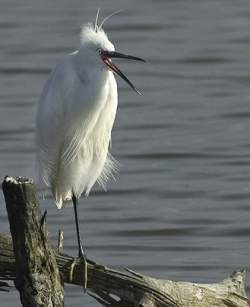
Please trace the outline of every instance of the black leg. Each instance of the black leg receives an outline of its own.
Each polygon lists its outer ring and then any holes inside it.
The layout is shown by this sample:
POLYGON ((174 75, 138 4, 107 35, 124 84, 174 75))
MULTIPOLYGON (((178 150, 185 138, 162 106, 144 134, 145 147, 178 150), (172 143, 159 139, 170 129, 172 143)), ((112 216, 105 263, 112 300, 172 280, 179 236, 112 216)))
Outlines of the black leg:
POLYGON ((78 245, 78 257, 86 261, 86 255, 83 248, 81 239, 80 234, 79 228, 78 211, 78 201, 74 194, 73 193, 72 199, 74 207, 75 221, 77 235, 78 245))

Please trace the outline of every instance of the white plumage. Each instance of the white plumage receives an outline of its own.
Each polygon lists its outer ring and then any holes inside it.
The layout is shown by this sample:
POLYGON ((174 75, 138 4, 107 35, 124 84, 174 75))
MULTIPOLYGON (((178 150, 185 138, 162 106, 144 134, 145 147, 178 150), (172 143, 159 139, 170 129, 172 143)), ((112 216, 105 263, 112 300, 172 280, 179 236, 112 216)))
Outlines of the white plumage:
MULTIPOLYGON (((78 214, 78 199, 84 191, 87 196, 96 181, 103 185, 116 169, 116 164, 109 152, 109 147, 111 140, 111 133, 117 109, 117 84, 113 72, 125 80, 133 90, 141 94, 111 60, 113 58, 122 58, 140 61, 145 61, 140 58, 116 52, 114 47, 103 30, 102 25, 111 15, 105 18, 101 25, 97 25, 99 11, 98 9, 95 26, 89 24, 82 27, 81 36, 81 45, 78 51, 73 52, 62 59, 51 73, 43 89, 37 111, 36 124, 37 157, 39 168, 40 180, 44 181, 51 189, 57 207, 61 208, 64 202, 71 199, 74 206, 75 221, 78 245, 78 255, 84 262, 86 267, 87 261, 80 234, 78 214)), ((87 287, 85 278, 85 288, 87 287)))
POLYGON ((113 45, 108 39, 102 28, 94 29, 93 25, 89 24, 82 28, 81 37, 81 45, 78 51, 68 55, 60 61, 51 74, 43 90, 38 107, 36 121, 36 136, 40 178, 51 188, 57 207, 61 208, 64 201, 72 199, 73 193, 78 199, 82 193, 88 194, 97 179, 102 186, 116 168, 115 163, 108 151, 111 138, 111 132, 117 110, 117 85, 112 71, 108 69, 100 55, 100 49, 111 52, 115 50, 113 45))

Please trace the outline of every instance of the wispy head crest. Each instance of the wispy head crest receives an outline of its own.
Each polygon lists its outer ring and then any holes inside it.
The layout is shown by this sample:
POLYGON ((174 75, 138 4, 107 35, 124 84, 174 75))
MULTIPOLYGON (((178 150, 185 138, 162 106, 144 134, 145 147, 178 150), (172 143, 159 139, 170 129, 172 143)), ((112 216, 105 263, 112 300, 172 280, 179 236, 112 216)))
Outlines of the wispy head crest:
POLYGON ((108 39, 106 34, 103 30, 98 27, 96 31, 95 26, 93 23, 82 24, 80 35, 81 43, 84 43, 92 41, 92 42, 99 41, 101 37, 103 41, 104 40, 108 39))
POLYGON ((98 25, 98 21, 100 13, 100 8, 99 9, 98 7, 97 12, 95 19, 94 28, 95 32, 99 31, 97 30, 101 30, 105 22, 109 19, 115 15, 116 15, 124 11, 125 10, 120 10, 116 11, 105 17, 99 26, 98 25))
POLYGON ((109 41, 107 36, 103 29, 103 26, 105 22, 113 16, 123 11, 125 10, 123 10, 115 11, 115 12, 105 17, 102 21, 100 25, 98 25, 98 21, 100 14, 100 8, 98 8, 97 11, 94 23, 87 23, 89 24, 82 25, 81 30, 80 37, 82 45, 83 44, 90 42, 94 42, 98 43, 102 42, 107 45, 111 44, 109 47, 111 51, 112 49, 113 51, 114 47, 110 41, 109 41))
POLYGON ((109 19, 115 15, 116 15, 124 11, 125 10, 120 10, 116 11, 105 17, 101 23, 99 27, 100 30, 102 28, 104 23, 109 19))
POLYGON ((100 9, 101 8, 98 8, 95 20, 95 24, 94 27, 96 33, 98 29, 98 20, 100 9))
POLYGON ((98 30, 96 31, 93 23, 87 23, 89 24, 82 25, 80 36, 81 46, 88 46, 93 47, 93 44, 96 48, 100 48, 108 50, 113 51, 115 50, 114 46, 109 40, 107 35, 104 31, 103 29, 98 27, 98 30))

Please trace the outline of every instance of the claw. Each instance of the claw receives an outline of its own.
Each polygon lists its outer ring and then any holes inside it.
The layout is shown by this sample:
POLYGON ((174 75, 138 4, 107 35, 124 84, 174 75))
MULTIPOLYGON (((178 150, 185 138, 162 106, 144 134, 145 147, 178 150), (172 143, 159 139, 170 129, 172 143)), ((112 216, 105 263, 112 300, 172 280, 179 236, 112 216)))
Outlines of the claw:
POLYGON ((73 280, 73 276, 74 270, 76 263, 76 259, 75 257, 72 263, 71 263, 69 275, 69 282, 72 282, 73 280))
POLYGON ((88 268, 88 264, 86 254, 83 248, 82 244, 81 243, 79 248, 78 255, 78 259, 79 259, 81 263, 82 261, 84 265, 84 269, 83 276, 84 276, 83 281, 83 287, 85 294, 87 290, 88 268))

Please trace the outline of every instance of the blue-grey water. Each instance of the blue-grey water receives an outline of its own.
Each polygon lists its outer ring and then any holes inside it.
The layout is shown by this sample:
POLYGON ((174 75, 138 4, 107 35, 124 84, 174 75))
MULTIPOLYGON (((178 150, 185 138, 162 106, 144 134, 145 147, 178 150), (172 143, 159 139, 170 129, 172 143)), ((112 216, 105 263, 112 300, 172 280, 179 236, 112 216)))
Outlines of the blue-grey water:
MULTIPOLYGON (((34 153, 34 121, 36 105, 44 83, 51 69, 63 55, 77 49, 79 45, 79 30, 82 23, 93 21, 97 7, 102 7, 101 15, 105 16, 119 9, 126 9, 123 13, 112 18, 106 24, 105 29, 118 50, 148 59, 148 64, 119 62, 121 68, 143 93, 142 97, 134 93, 124 82, 119 80, 119 108, 113 132, 112 153, 121 162, 121 169, 116 181, 109 182, 107 193, 96 187, 88 199, 82 198, 80 202, 81 229, 86 243, 88 256, 101 263, 116 267, 127 267, 145 274, 163 278, 201 282, 220 281, 240 266, 249 269, 250 263, 250 31, 250 2, 246 0, 197 1, 149 1, 82 1, 78 0, 36 1, 0 0, 0 174, 1 180, 6 174, 36 177, 34 153)), ((43 209, 48 209, 48 219, 50 236, 55 243, 58 229, 63 228, 65 235, 65 251, 73 256, 77 254, 72 208, 57 211, 50 197, 40 203, 43 209)), ((79 287, 66 287, 66 306, 98 306, 95 301, 83 294, 79 287)), ((20 306, 17 292, 13 288, 12 295, 0 293, 1 307, 20 306)), ((10 233, 2 194, 0 200, 0 232, 10 233)))

